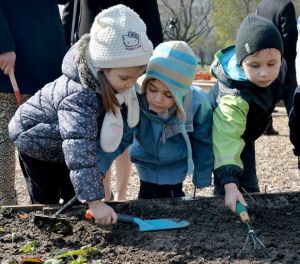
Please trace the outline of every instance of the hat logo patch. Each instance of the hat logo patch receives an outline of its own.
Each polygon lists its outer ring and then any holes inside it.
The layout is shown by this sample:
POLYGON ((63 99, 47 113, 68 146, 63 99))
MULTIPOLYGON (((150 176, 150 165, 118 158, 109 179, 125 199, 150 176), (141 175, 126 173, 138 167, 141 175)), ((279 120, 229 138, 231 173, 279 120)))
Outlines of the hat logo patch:
POLYGON ((133 50, 137 49, 141 47, 140 40, 140 39, 139 35, 135 32, 129 31, 127 35, 122 35, 123 43, 125 46, 126 50, 133 50))
POLYGON ((248 54, 252 52, 251 51, 248 43, 246 43, 245 46, 245 48, 248 54))

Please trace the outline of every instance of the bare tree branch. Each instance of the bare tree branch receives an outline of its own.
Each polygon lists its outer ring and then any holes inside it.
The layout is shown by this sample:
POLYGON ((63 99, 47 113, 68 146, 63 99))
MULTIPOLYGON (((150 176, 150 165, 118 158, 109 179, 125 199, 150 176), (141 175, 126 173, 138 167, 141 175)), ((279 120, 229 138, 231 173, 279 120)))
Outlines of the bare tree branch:
POLYGON ((172 39, 173 40, 181 40, 185 41, 190 44, 196 41, 200 38, 205 38, 209 33, 213 27, 210 23, 210 14, 213 8, 212 0, 160 0, 158 2, 161 10, 162 18, 162 23, 165 25, 164 30, 164 35, 166 40, 172 39))

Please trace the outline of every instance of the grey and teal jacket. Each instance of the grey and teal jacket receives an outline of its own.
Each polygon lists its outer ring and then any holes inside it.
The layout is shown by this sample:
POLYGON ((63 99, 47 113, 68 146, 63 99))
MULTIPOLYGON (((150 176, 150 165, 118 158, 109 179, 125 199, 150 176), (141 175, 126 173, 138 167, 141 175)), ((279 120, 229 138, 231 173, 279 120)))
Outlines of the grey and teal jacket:
POLYGON ((212 133, 213 137, 213 146, 215 158, 214 173, 222 185, 229 183, 234 183, 238 184, 238 178, 243 172, 243 164, 240 157, 245 145, 253 143, 262 135, 266 128, 269 116, 271 115, 280 96, 278 91, 282 91, 282 83, 276 79, 268 88, 261 88, 250 82, 247 78, 244 72, 236 62, 234 46, 231 46, 216 53, 215 60, 211 67, 212 74, 217 78, 217 83, 209 93, 209 96, 214 108, 212 133))
POLYGON ((122 142, 117 150, 112 153, 106 153, 99 147, 98 152, 101 171, 105 173, 115 158, 119 155, 130 145, 129 152, 132 161, 136 166, 141 180, 152 183, 161 185, 166 184, 171 185, 183 182, 187 174, 188 168, 188 144, 184 135, 187 131, 187 136, 191 146, 192 160, 194 165, 193 176, 193 183, 199 188, 210 186, 214 160, 211 132, 212 120, 212 108, 207 96, 200 88, 192 86, 191 91, 184 99, 184 107, 187 117, 185 124, 177 118, 175 110, 168 119, 164 119, 149 109, 145 94, 138 94, 138 98, 140 106, 140 120, 138 125, 133 129, 129 129, 125 123, 122 142), (185 131, 182 130, 182 124, 185 128, 185 131))
POLYGON ((98 166, 96 152, 99 136, 99 128, 101 128, 105 112, 102 102, 101 95, 101 88, 87 67, 84 54, 89 42, 89 35, 87 35, 71 48, 64 58, 62 66, 63 75, 54 81, 46 85, 33 96, 28 101, 21 105, 10 122, 9 127, 10 138, 14 141, 21 153, 36 159, 52 162, 65 162, 70 170, 70 177, 78 199, 82 202, 87 202, 97 200, 103 198, 104 194, 102 180, 102 175, 98 166))
POLYGON ((295 91, 293 101, 293 106, 290 112, 289 117, 289 118, 290 140, 294 146, 294 153, 296 156, 300 156, 300 86, 298 86, 298 87, 295 91))

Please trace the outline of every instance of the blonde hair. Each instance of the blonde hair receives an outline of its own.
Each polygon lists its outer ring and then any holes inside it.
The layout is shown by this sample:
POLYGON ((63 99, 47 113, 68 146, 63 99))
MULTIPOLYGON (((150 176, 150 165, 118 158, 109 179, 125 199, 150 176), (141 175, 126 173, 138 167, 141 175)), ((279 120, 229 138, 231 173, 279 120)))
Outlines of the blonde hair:
POLYGON ((111 85, 105 76, 103 71, 98 71, 97 74, 97 78, 100 86, 102 90, 102 92, 101 94, 104 107, 106 111, 106 112, 111 111, 115 116, 116 112, 116 107, 120 107, 120 105, 116 97, 113 89, 111 85))
MULTIPOLYGON (((102 91, 101 94, 104 107, 106 111, 106 112, 111 111, 115 116, 116 112, 116 107, 121 107, 116 97, 115 92, 113 88, 107 79, 105 75, 103 70, 99 70, 98 72, 97 70, 97 76, 98 82, 100 86, 102 91)), ((129 68, 142 68, 146 66, 147 65, 142 65, 138 66, 128 67, 129 68)), ((109 70, 111 69, 106 69, 109 70)))

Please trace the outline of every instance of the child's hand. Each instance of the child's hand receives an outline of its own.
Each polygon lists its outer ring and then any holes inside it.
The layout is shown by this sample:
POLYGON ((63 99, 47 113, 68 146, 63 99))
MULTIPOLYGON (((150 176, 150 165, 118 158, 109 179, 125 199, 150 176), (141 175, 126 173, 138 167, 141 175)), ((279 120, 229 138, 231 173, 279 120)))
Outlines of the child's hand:
POLYGON ((95 201, 88 203, 89 209, 91 212, 95 220, 95 223, 104 225, 115 224, 117 221, 117 216, 115 212, 111 207, 107 205, 103 202, 99 200, 95 201))
POLYGON ((225 192, 225 206, 235 213, 236 211, 236 205, 238 201, 242 204, 242 205, 247 206, 247 204, 243 197, 241 193, 238 189, 236 184, 234 183, 224 184, 225 192))

